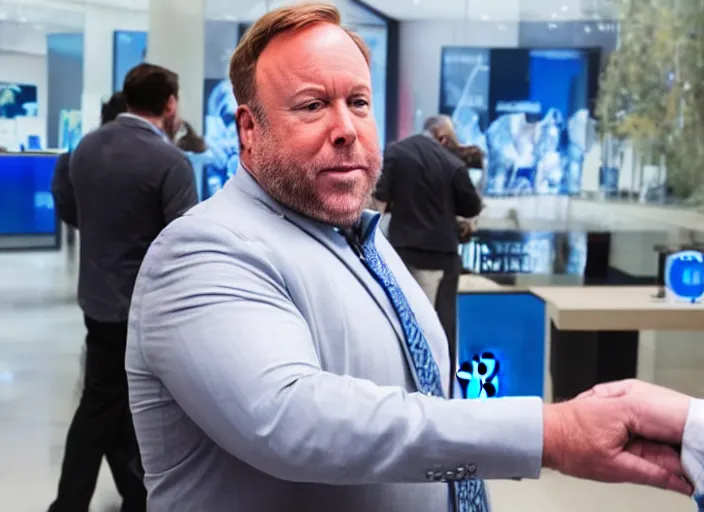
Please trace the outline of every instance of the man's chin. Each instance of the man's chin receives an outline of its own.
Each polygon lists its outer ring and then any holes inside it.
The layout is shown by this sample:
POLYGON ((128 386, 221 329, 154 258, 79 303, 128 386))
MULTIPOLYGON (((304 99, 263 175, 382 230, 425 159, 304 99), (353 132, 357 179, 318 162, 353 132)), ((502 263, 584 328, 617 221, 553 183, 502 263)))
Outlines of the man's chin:
POLYGON ((334 201, 324 202, 319 210, 314 213, 314 217, 321 221, 331 225, 340 226, 350 226, 355 224, 359 220, 367 201, 354 199, 354 201, 350 200, 344 201, 334 201))

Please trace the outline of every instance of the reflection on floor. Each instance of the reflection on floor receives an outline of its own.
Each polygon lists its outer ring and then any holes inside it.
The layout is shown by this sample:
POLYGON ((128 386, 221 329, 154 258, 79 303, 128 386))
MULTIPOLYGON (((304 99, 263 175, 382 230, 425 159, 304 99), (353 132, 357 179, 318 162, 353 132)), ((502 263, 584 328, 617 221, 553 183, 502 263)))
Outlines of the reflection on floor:
MULTIPOLYGON (((83 330, 80 313, 75 303, 75 268, 62 253, 12 253, 0 255, 0 395, 0 510, 11 512, 41 512, 47 508, 55 493, 65 434, 75 406, 83 330)), ((495 512, 531 511, 550 512, 661 512, 694 511, 692 503, 687 499, 661 491, 623 485, 615 486, 579 481, 546 471, 540 481, 508 482, 491 482, 490 489, 495 512)), ((704 395, 701 372, 695 371, 704 367, 704 344, 683 338, 670 345, 660 336, 648 346, 656 360, 652 380, 704 395)), ((103 468, 96 492, 93 510, 97 512, 118 511, 119 501, 107 469, 103 468)))

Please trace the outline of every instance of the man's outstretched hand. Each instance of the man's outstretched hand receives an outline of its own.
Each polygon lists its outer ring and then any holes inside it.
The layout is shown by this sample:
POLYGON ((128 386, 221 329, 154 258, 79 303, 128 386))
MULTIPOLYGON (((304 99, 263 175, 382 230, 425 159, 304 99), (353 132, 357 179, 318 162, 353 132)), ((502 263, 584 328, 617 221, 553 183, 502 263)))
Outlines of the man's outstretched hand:
POLYGON ((600 386, 574 400, 565 403, 545 406, 544 419, 544 466, 575 477, 613 483, 633 483, 663 488, 689 495, 694 491, 686 479, 679 452, 671 447, 681 443, 690 401, 689 397, 660 387, 633 380, 600 386))

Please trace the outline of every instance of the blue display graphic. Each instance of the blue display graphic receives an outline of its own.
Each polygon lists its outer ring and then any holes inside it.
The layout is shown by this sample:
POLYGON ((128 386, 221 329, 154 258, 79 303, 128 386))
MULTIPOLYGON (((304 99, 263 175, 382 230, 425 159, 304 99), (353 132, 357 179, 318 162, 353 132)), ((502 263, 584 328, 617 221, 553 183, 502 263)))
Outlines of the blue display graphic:
POLYGON ((587 256, 587 234, 582 232, 530 232, 481 230, 476 232, 469 242, 460 246, 460 253, 464 269, 476 274, 542 274, 583 275, 587 256))
POLYGON ((59 149, 70 152, 78 145, 82 136, 82 116, 80 110, 61 110, 59 118, 59 149))
POLYGON ((34 234, 39 235, 55 233, 57 228, 53 197, 51 193, 51 181, 58 156, 22 154, 0 156, 0 235, 25 235, 34 234))
POLYGON ((119 30, 114 32, 113 63, 113 91, 116 92, 122 90, 125 77, 130 70, 146 60, 147 46, 147 33, 138 31, 123 31, 119 30))
POLYGON ((488 175, 484 195, 493 196, 547 194, 574 194, 580 191, 583 159, 593 142, 593 125, 588 108, 589 98, 590 54, 586 51, 574 50, 482 49, 479 48, 443 48, 440 111, 452 117, 461 143, 480 146, 487 157, 488 175))
POLYGON ((475 399, 495 398, 500 392, 500 362, 492 352, 486 352, 482 354, 474 356, 471 361, 465 361, 461 364, 457 373, 457 377, 460 387, 462 398, 475 399))
POLYGON ((545 335, 545 306, 542 300, 529 293, 461 293, 458 297, 458 367, 457 378, 463 398, 478 399, 514 396, 543 396, 545 335))
POLYGON ((32 85, 13 83, 0 82, 0 118, 9 119, 14 119, 20 117, 38 117, 37 87, 32 85))
POLYGON ((667 289, 675 299, 686 300, 694 303, 704 295, 704 255, 701 251, 688 250, 669 255, 666 261, 665 276, 665 284, 667 289))
POLYGON ((209 157, 203 171, 204 180, 203 189, 203 198, 207 199, 223 187, 226 181, 236 173, 239 163, 239 142, 235 114, 238 106, 229 80, 223 79, 206 79, 204 96, 205 130, 204 135, 208 148, 209 157))

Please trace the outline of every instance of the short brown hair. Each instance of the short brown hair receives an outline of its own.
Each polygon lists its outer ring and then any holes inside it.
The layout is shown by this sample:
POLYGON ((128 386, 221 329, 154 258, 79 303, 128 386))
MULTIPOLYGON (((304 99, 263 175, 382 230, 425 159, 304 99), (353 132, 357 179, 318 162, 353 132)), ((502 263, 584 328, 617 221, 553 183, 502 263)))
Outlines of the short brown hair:
POLYGON ((233 88, 234 94, 238 104, 247 104, 257 111, 256 100, 255 73, 257 61, 264 50, 276 36, 286 32, 297 31, 317 23, 328 23, 339 26, 345 30, 359 48, 368 64, 371 62, 369 50, 360 36, 348 29, 342 27, 339 11, 335 6, 326 4, 300 4, 270 11, 256 21, 248 30, 238 45, 230 60, 229 75, 233 88))
POLYGON ((171 96, 178 97, 179 91, 179 78, 177 74, 163 67, 146 63, 142 63, 131 69, 126 76, 123 87, 123 93, 129 110, 134 112, 159 116, 163 115, 171 96))

